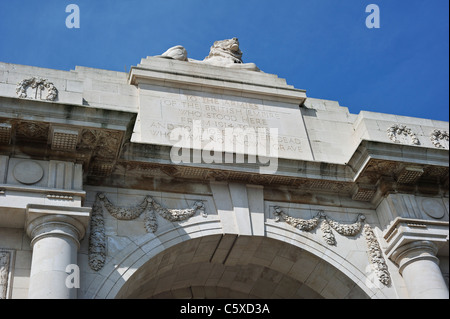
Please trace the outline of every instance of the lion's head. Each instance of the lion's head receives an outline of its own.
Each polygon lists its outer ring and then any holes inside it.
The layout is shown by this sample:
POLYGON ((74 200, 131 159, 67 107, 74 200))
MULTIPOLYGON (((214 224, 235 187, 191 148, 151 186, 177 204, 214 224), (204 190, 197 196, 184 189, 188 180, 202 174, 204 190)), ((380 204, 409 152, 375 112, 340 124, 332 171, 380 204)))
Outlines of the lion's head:
POLYGON ((210 50, 209 54, 203 61, 213 64, 224 65, 233 63, 237 63, 239 64, 243 63, 242 59, 242 53, 239 47, 239 42, 237 38, 233 38, 231 39, 223 40, 219 41, 215 41, 213 45, 210 50))

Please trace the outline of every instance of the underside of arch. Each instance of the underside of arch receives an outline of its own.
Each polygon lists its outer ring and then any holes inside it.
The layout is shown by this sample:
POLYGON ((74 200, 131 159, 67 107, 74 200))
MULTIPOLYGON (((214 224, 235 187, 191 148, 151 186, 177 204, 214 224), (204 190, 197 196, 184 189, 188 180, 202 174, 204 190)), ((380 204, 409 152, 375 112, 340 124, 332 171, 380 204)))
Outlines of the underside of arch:
POLYGON ((369 298, 365 292, 352 280, 328 262, 301 248, 278 240, 265 237, 229 235, 213 235, 185 241, 173 246, 156 255, 139 268, 123 285, 115 297, 127 299, 132 298, 190 298, 194 299, 225 298, 290 298, 309 299, 332 298, 338 299, 351 298, 369 298))

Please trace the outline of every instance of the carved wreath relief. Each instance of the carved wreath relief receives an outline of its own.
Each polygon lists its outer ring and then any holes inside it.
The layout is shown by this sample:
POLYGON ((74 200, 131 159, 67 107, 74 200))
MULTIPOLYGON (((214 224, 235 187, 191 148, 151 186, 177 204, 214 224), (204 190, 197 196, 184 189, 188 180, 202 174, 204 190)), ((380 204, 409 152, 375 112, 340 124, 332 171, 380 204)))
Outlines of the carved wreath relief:
MULTIPOLYGON (((405 139, 409 137, 411 145, 420 145, 420 141, 414 132, 409 128, 404 125, 399 124, 395 124, 387 129, 387 134, 390 140, 396 143, 402 143, 405 139)), ((443 130, 435 129, 430 135, 430 139, 433 145, 437 148, 449 148, 449 132, 443 130)))
POLYGON ((275 205, 273 214, 276 216, 275 222, 283 221, 296 228, 303 231, 310 231, 314 229, 320 224, 323 238, 328 245, 336 245, 336 239, 332 230, 334 230, 344 236, 356 236, 362 231, 363 231, 368 249, 367 251, 370 263, 379 281, 385 285, 390 285, 390 277, 386 263, 383 257, 381 248, 372 229, 368 224, 364 224, 365 216, 361 214, 359 214, 356 221, 351 224, 342 224, 333 220, 327 216, 323 211, 319 211, 312 219, 303 219, 291 217, 284 213, 280 207, 276 206, 275 205))
POLYGON ((396 124, 394 125, 393 125, 387 129, 387 134, 390 140, 396 143, 401 143, 401 138, 408 137, 409 135, 410 139, 410 144, 413 145, 420 145, 420 144, 419 140, 414 132, 409 128, 404 125, 396 124))
POLYGON ((431 134, 430 139, 433 144, 436 148, 448 148, 449 144, 449 132, 441 130, 435 129, 431 134))
POLYGON ((58 90, 56 88, 53 83, 50 82, 46 79, 33 77, 31 78, 23 80, 17 84, 16 93, 19 98, 27 98, 27 88, 30 87, 35 90, 34 97, 30 98, 45 100, 49 101, 53 101, 57 98, 58 94, 58 90), (45 89, 47 91, 47 95, 44 97, 42 97, 42 93, 45 89))
POLYGON ((104 265, 106 257, 106 238, 104 224, 103 207, 114 217, 119 220, 133 220, 144 214, 144 218, 145 228, 147 232, 155 233, 158 229, 157 214, 171 222, 176 222, 186 220, 193 216, 198 212, 206 219, 207 215, 205 211, 205 207, 202 201, 196 201, 191 208, 183 209, 170 209, 164 208, 159 204, 150 196, 145 197, 141 204, 135 207, 122 207, 113 205, 103 193, 99 193, 94 203, 91 221, 91 232, 89 241, 89 264, 92 269, 96 271, 100 270, 104 265))

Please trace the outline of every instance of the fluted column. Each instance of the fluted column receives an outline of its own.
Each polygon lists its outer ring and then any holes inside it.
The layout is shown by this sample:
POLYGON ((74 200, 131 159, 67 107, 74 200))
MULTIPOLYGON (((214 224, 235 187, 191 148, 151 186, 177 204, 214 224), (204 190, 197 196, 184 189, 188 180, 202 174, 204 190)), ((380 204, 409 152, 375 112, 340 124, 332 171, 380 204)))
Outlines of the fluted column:
POLYGON ((90 213, 90 209, 79 208, 75 209, 71 208, 66 210, 62 207, 57 208, 53 207, 44 207, 35 205, 28 208, 28 214, 26 226, 27 233, 31 239, 31 245, 33 250, 30 277, 29 291, 28 296, 31 299, 73 299, 77 298, 77 293, 76 289, 67 285, 66 280, 68 276, 66 270, 68 265, 77 265, 77 253, 80 245, 80 241, 84 236, 90 213))
POLYGON ((392 259, 399 267, 399 273, 403 276, 410 298, 415 299, 449 299, 449 292, 439 266, 439 260, 436 256, 438 248, 432 241, 414 241, 398 247, 392 255, 392 259))

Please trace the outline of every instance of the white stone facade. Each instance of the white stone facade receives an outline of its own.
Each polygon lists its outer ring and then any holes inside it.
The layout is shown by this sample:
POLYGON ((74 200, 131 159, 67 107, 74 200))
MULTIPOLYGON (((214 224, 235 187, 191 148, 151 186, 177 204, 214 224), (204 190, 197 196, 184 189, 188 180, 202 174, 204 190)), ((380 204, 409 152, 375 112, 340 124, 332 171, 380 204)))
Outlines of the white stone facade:
MULTIPOLYGON (((337 102, 307 97, 306 92, 288 85, 285 80, 258 70, 206 64, 161 57, 147 57, 127 73, 77 67, 71 72, 0 63, 0 298, 354 298, 394 299, 421 298, 448 298, 448 239, 449 204, 448 189, 449 123, 445 122, 369 112, 352 114, 337 102), (191 127, 197 122, 204 128, 216 128, 222 133, 226 128, 277 129, 276 150, 276 172, 263 175, 260 170, 261 162, 190 162, 174 163, 170 152, 174 145, 169 133, 178 127, 191 127), (67 265, 76 265, 80 272, 69 273, 67 265), (75 285, 79 278, 79 288, 66 283, 69 276, 75 285)), ((191 156, 195 156, 195 145, 191 144, 191 156)), ((205 140, 197 147, 205 149, 205 140)))

